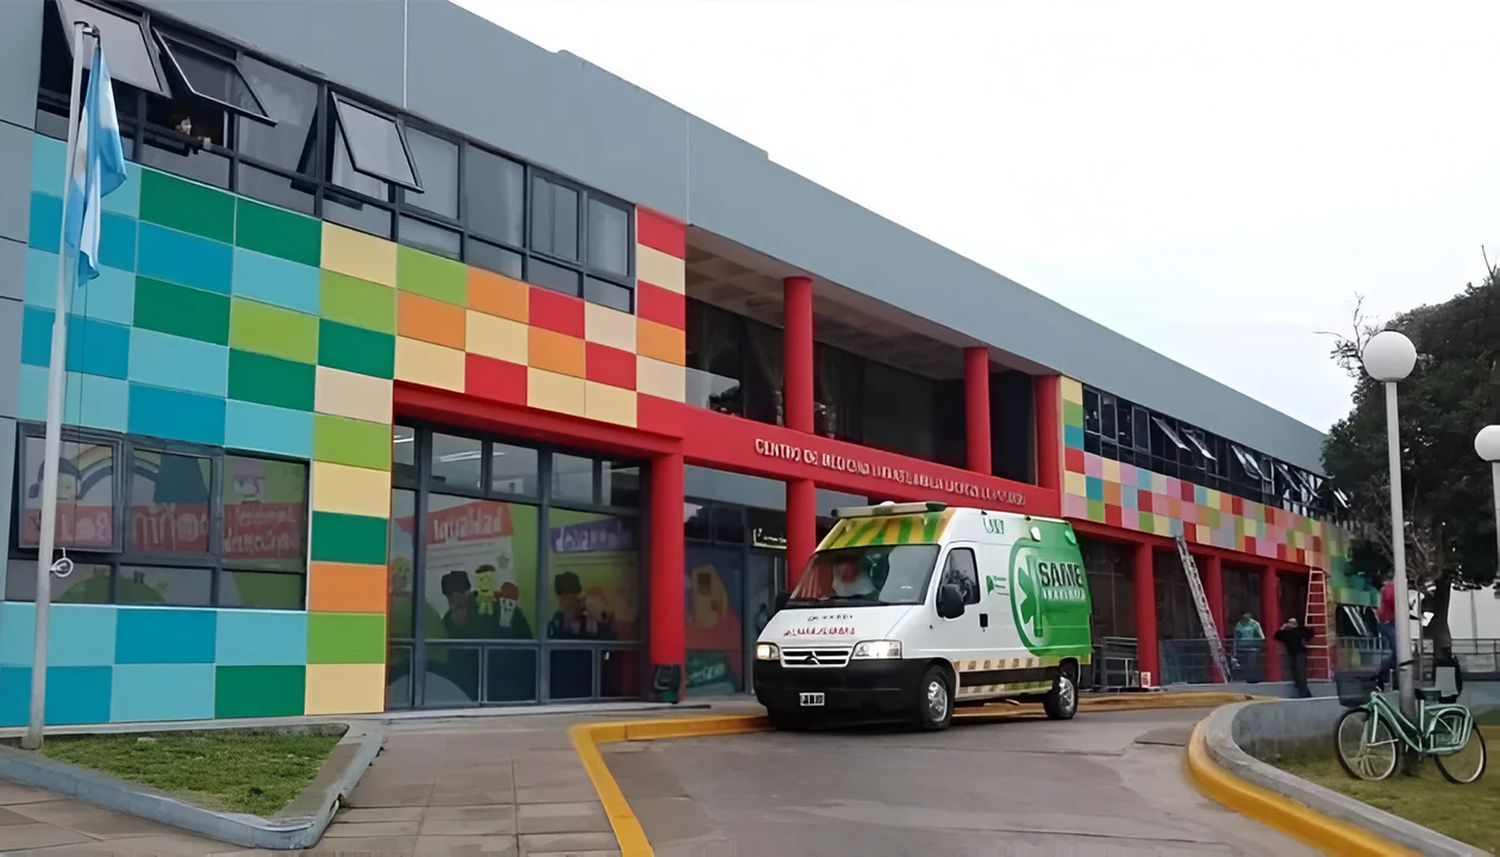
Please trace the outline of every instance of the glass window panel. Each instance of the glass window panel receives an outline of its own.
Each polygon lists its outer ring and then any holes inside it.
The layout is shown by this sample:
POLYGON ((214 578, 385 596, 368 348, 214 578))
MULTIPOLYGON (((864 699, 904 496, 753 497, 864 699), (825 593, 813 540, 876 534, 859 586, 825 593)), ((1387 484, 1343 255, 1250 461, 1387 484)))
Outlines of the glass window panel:
POLYGON ((198 148, 175 136, 148 130, 141 151, 140 162, 145 165, 221 188, 229 188, 230 162, 227 158, 207 150, 198 148))
POLYGON ((578 193, 571 188, 553 182, 541 176, 534 176, 532 184, 532 248, 566 260, 573 261, 579 259, 578 236, 578 193))
POLYGON ((348 198, 340 199, 331 194, 326 194, 323 201, 322 214, 324 219, 384 238, 389 238, 392 233, 392 215, 389 211, 373 205, 359 202, 348 198))
POLYGON ((522 279, 524 275, 524 257, 519 253, 476 239, 471 236, 465 241, 465 260, 473 265, 517 279, 522 279))
POLYGON ((517 247, 523 246, 524 200, 524 167, 519 163, 470 145, 465 158, 464 176, 466 220, 471 231, 517 247))
POLYGON ((225 455, 222 482, 223 521, 223 551, 225 564, 239 568, 303 572, 306 567, 308 500, 308 467, 301 463, 270 460, 243 456, 225 455))
POLYGON ((690 541, 711 541, 713 533, 712 526, 712 506, 691 502, 684 502, 684 528, 685 538, 690 541))
POLYGON ((577 649, 554 649, 548 653, 549 667, 549 699, 556 700, 592 698, 593 694, 593 668, 594 650, 587 648, 577 649))
POLYGON ((639 562, 636 519, 555 508, 549 511, 548 551, 550 580, 546 588, 549 620, 547 632, 550 639, 633 640, 640 639, 639 596, 639 562))
POLYGON ((332 144, 332 158, 329 169, 329 178, 336 185, 372 198, 386 201, 390 201, 390 185, 386 182, 357 170, 354 165, 346 138, 334 127, 332 144))
MULTIPOLYGON (((743 415, 752 420, 779 425, 784 424, 783 389, 784 339, 782 329, 759 323, 744 321, 744 328, 749 346, 748 363, 749 371, 742 379, 743 415)), ((867 409, 871 406, 868 394, 864 399, 867 409)), ((902 407, 917 407, 916 403, 907 403, 902 407)))
POLYGON ((459 232, 403 215, 400 219, 399 241, 403 244, 421 249, 456 260, 461 258, 461 250, 462 240, 459 232))
POLYGON ((1100 414, 1099 431, 1102 437, 1108 440, 1112 440, 1117 437, 1116 404, 1114 397, 1106 394, 1100 394, 1100 414))
POLYGON ((426 649, 426 657, 424 681, 424 706, 456 706, 477 705, 480 701, 480 681, 481 651, 478 647, 434 644, 429 644, 426 649))
POLYGON ((685 612, 686 684, 689 694, 733 693, 743 689, 745 635, 743 630, 744 552, 737 548, 691 546, 686 550, 685 612))
POLYGON ((538 650, 531 648, 491 648, 485 652, 486 668, 485 702, 527 702, 537 700, 537 668, 538 650))
POLYGON ((602 464, 601 501, 607 505, 630 508, 639 508, 641 503, 641 468, 638 464, 607 461, 602 464))
POLYGON ((533 284, 573 296, 579 296, 580 273, 576 271, 533 257, 528 262, 526 279, 533 284))
POLYGON ((589 276, 585 276, 584 281, 584 298, 588 301, 630 314, 633 310, 633 292, 630 288, 589 276))
POLYGON ((344 139, 353 169, 370 177, 392 182, 410 189, 422 190, 417 180, 402 129, 395 120, 337 95, 333 96, 343 140, 344 139))
POLYGON ((413 649, 410 645, 393 645, 388 647, 386 663, 386 705, 388 709, 403 709, 413 707, 412 659, 413 649))
POLYGON ((430 639, 533 639, 537 580, 538 510, 531 506, 434 494, 428 496, 428 513, 422 524, 423 551, 422 582, 424 593, 424 635, 430 639))
POLYGON ((315 198, 312 185, 305 180, 296 180, 272 173, 242 162, 237 167, 235 188, 240 193, 285 208, 311 215, 315 212, 315 198))
MULTIPOLYGON (((153 61, 156 54, 155 47, 148 38, 139 19, 109 11, 94 5, 73 0, 57 0, 64 22, 64 32, 72 34, 72 22, 83 20, 98 28, 101 42, 108 46, 108 64, 111 77, 153 93, 170 97, 170 93, 159 76, 153 61)), ((85 40, 84 69, 92 69, 93 48, 91 40, 85 40)), ((70 34, 66 40, 71 49, 73 40, 70 34)))
MULTIPOLYGON (((56 546, 80 549, 112 549, 115 545, 115 475, 116 451, 114 445, 64 440, 61 445, 58 481, 58 503, 56 513, 56 546)), ((40 528, 41 504, 41 483, 44 443, 43 437, 27 436, 23 445, 24 479, 20 487, 22 510, 19 541, 22 547, 36 547, 40 528)))
POLYGON ((392 430, 392 480, 399 484, 414 486, 417 478, 416 465, 416 430, 409 426, 395 425, 392 430))
POLYGON ((213 463, 209 458, 165 453, 136 448, 130 455, 131 469, 127 499, 127 549, 136 553, 156 555, 204 555, 210 550, 210 519, 213 463))
POLYGON ((643 657, 639 649, 623 649, 621 650, 605 650, 600 653, 600 698, 636 698, 641 696, 642 670, 643 657))
POLYGON ((397 640, 415 638, 415 585, 414 537, 416 518, 416 493, 410 490, 398 489, 392 491, 390 538, 388 557, 388 638, 397 640))
POLYGON ((937 397, 934 383, 928 379, 871 361, 865 364, 863 400, 864 412, 861 426, 866 444, 933 461, 936 448, 937 397))
POLYGON ((303 607, 307 579, 303 574, 293 573, 238 571, 226 570, 220 576, 219 605, 225 607, 298 610, 303 607))
POLYGON ((1083 392, 1084 428, 1087 433, 1098 433, 1100 429, 1100 396, 1096 391, 1086 388, 1083 392))
POLYGON ((591 503, 595 501, 594 488, 594 460, 560 453, 552 456, 552 473, 551 480, 552 500, 557 501, 569 500, 591 503))
POLYGON ((492 441, 490 450, 491 462, 491 491, 508 494, 531 496, 539 496, 538 454, 536 450, 492 441))
POLYGON ((629 274, 629 214, 625 209, 596 198, 589 198, 588 203, 588 262, 591 267, 623 277, 629 274))
POLYGON ((318 86, 313 82, 249 56, 242 56, 240 62, 240 69, 261 100, 275 126, 247 118, 238 119, 236 147, 242 154, 283 169, 309 174, 313 173, 316 159, 311 156, 318 100, 318 86))
POLYGON ((743 509, 737 506, 715 506, 713 512, 713 539, 716 543, 725 544, 742 544, 745 539, 743 509))
POLYGON ((453 219, 459 216, 458 168, 459 153, 458 144, 414 128, 407 128, 406 136, 422 185, 422 191, 405 191, 405 200, 408 204, 453 219))
POLYGON ((199 48, 177 37, 158 31, 165 50, 164 59, 174 64, 192 93, 220 104, 246 115, 265 117, 265 108, 234 61, 199 48))
POLYGON ((125 604, 195 606, 211 605, 212 571, 206 568, 190 568, 135 566, 122 566, 120 573, 115 602, 125 604))
POLYGON ((435 488, 451 487, 477 491, 481 489, 482 443, 479 439, 449 435, 435 432, 430 435, 430 476, 432 484, 435 488))
MULTIPOLYGON (((110 566, 100 564, 75 563, 72 573, 66 579, 51 575, 51 600, 56 603, 108 603, 110 599, 110 566)), ((14 601, 34 601, 36 593, 36 561, 27 559, 11 559, 8 563, 5 584, 4 599, 14 601)))
POLYGON ((753 547, 779 549, 786 548, 786 515, 783 511, 749 508, 747 512, 747 525, 750 535, 750 542, 753 547))
POLYGON ((740 414, 743 409, 743 396, 740 380, 743 374, 744 348, 744 332, 740 317, 708 304, 690 299, 687 303, 686 360, 687 368, 687 402, 723 413, 740 414))

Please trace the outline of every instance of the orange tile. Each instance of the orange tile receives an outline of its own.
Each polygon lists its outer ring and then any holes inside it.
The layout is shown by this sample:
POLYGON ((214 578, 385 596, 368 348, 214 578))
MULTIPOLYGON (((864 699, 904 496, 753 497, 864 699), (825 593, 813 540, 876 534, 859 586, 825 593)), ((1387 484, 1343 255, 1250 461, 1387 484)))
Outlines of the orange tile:
POLYGON ((539 328, 533 327, 529 329, 528 353, 528 363, 530 367, 579 378, 586 377, 586 355, 585 340, 539 328))
POLYGON ((685 332, 647 319, 639 319, 637 325, 637 354, 649 357, 677 365, 685 365, 685 332))
POLYGON ((461 350, 465 349, 466 317, 465 308, 401 290, 398 294, 397 326, 399 335, 461 350))
POLYGON ((522 322, 529 322, 529 288, 526 284, 500 274, 470 266, 468 270, 468 304, 470 308, 500 317, 522 322))
POLYGON ((327 562, 312 562, 310 570, 308 607, 310 611, 333 612, 385 613, 387 609, 387 571, 386 566, 327 562))

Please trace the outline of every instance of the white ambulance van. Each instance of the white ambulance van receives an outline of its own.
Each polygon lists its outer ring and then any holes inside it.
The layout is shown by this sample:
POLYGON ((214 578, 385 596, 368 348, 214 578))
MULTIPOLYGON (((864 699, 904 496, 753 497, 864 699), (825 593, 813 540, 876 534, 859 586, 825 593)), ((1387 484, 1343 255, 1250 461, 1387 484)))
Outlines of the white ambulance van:
POLYGON ((778 728, 796 728, 827 713, 903 715, 929 731, 948 727, 955 705, 1005 698, 1041 701, 1049 718, 1070 719, 1076 711, 1079 668, 1091 661, 1090 592, 1075 533, 1066 521, 927 503, 885 504, 836 510, 837 522, 757 641, 754 666, 754 691, 778 728))

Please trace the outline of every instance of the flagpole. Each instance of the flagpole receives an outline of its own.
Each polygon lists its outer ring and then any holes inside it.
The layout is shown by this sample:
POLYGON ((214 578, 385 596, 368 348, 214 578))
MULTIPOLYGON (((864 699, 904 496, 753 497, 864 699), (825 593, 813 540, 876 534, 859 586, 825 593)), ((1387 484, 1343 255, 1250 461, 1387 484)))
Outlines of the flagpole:
POLYGON ((72 84, 70 91, 67 155, 62 193, 63 205, 49 371, 42 481, 42 500, 36 569, 34 641, 28 726, 22 741, 23 748, 35 750, 42 746, 45 708, 47 652, 49 639, 50 585, 53 562, 65 373, 68 297, 66 272, 70 255, 67 240, 67 208, 72 186, 78 132, 79 94, 82 77, 85 36, 97 31, 85 21, 74 22, 72 84))

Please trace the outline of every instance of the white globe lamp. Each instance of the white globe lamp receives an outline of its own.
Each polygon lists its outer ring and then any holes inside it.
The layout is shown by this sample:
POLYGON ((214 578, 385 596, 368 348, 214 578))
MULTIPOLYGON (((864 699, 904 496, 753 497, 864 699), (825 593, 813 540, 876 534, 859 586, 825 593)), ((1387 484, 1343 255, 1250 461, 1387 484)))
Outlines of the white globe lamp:
POLYGON ((1500 463, 1500 425, 1489 425, 1480 430, 1476 436, 1474 442, 1475 451, 1483 460, 1493 463, 1500 463))
POLYGON ((1415 365, 1417 352, 1411 340, 1399 332, 1387 329, 1377 334, 1366 343, 1361 356, 1364 368, 1373 380, 1384 382, 1399 382, 1409 376, 1415 365))

